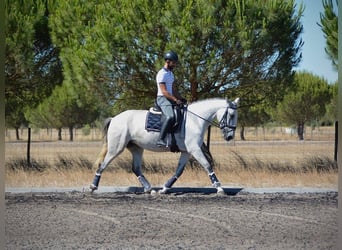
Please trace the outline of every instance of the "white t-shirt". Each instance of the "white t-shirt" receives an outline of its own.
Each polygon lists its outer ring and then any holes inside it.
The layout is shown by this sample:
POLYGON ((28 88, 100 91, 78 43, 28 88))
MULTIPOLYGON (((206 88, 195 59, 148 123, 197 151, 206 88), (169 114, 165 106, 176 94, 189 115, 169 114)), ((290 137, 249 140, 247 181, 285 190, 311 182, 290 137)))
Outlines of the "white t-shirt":
POLYGON ((172 96, 173 94, 172 88, 174 80, 174 75, 172 71, 168 70, 163 67, 157 74, 156 78, 157 86, 158 89, 157 96, 163 96, 163 94, 160 88, 159 84, 161 83, 165 83, 166 87, 166 89, 172 96))

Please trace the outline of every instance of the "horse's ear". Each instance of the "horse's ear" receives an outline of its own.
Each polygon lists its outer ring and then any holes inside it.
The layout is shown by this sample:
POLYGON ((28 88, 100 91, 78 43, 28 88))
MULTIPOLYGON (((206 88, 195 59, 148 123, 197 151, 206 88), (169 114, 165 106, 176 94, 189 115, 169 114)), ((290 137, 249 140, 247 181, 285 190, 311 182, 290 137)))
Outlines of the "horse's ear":
POLYGON ((240 100, 240 98, 236 98, 234 101, 234 102, 237 106, 240 100))

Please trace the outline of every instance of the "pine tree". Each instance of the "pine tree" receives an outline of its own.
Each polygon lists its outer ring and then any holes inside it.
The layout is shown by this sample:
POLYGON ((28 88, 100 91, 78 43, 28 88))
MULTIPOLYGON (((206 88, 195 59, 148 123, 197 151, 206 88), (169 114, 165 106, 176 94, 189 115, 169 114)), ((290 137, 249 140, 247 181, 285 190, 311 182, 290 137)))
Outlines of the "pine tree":
MULTIPOLYGON (((13 127, 17 129, 22 125, 27 125, 27 121, 24 114, 25 110, 34 108, 45 98, 50 95, 55 85, 62 83, 62 75, 61 64, 58 55, 58 51, 52 44, 49 36, 47 18, 48 20, 48 12, 45 4, 46 0, 41 0, 32 2, 26 1, 14 0, 5 2, 6 12, 6 22, 5 26, 6 44, 5 69, 5 110, 6 126, 13 127)), ((17 132, 17 140, 20 136, 17 132)))
MULTIPOLYGON (((324 13, 320 13, 320 24, 318 24, 321 28, 324 34, 325 40, 326 38, 326 46, 325 50, 328 55, 330 58, 335 69, 338 70, 338 16, 336 12, 335 14, 333 2, 332 0, 323 0, 324 13)), ((336 0, 335 3, 336 3, 336 7, 338 7, 338 1, 336 0)))
POLYGON ((307 122, 317 121, 325 115, 326 111, 326 105, 331 101, 331 91, 329 85, 324 79, 307 72, 300 72, 295 74, 295 85, 285 96, 283 101, 278 104, 275 117, 284 123, 297 126, 298 137, 300 141, 304 139, 304 127, 307 122))

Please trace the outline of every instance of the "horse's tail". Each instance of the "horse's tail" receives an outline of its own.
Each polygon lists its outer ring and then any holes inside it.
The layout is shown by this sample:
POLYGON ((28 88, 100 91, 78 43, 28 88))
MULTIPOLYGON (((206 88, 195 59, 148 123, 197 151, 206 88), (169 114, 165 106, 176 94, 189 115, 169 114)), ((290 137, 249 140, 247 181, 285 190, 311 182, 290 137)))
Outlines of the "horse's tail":
POLYGON ((103 138, 104 142, 101 151, 98 156, 97 160, 95 161, 95 165, 96 167, 100 167, 100 166, 103 161, 106 154, 108 150, 107 148, 108 144, 108 140, 107 133, 108 135, 108 130, 111 120, 111 118, 107 118, 104 123, 103 130, 103 138))
POLYGON ((103 132, 103 137, 105 141, 106 144, 107 142, 107 138, 108 140, 107 135, 109 126, 112 118, 108 118, 104 121, 103 132))

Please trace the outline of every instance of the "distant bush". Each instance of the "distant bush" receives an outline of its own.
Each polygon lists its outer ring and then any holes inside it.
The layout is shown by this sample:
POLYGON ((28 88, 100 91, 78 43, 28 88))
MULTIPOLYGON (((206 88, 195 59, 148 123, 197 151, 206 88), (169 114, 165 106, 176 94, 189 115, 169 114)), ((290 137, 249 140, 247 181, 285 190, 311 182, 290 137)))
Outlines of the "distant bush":
POLYGON ((247 159, 241 155, 235 152, 233 153, 238 164, 242 169, 252 171, 268 171, 274 173, 303 173, 316 172, 318 173, 336 171, 337 173, 338 169, 337 162, 327 156, 313 156, 305 158, 300 164, 294 165, 290 163, 278 162, 274 162, 264 161, 257 158, 247 159))
POLYGON ((81 156, 79 157, 67 157, 59 155, 58 158, 58 159, 55 165, 55 168, 59 170, 65 170, 78 168, 83 169, 92 169, 93 165, 94 164, 87 159, 81 156))
POLYGON ((312 156, 314 157, 310 157, 306 158, 302 164, 303 173, 304 172, 312 172, 317 171, 318 173, 332 171, 336 171, 337 173, 338 169, 337 162, 330 158, 326 156, 312 156))
POLYGON ((80 168, 81 169, 92 169, 93 165, 91 161, 83 157, 79 157, 75 158, 59 156, 54 165, 49 164, 46 160, 41 160, 31 159, 29 164, 26 158, 14 158, 5 163, 6 168, 11 171, 33 171, 42 172, 49 169, 60 170, 67 170, 80 168))
POLYGON ((85 125, 82 129, 82 133, 84 136, 88 136, 91 132, 91 128, 90 125, 86 124, 88 125, 85 125))
POLYGON ((45 161, 36 161, 35 159, 31 159, 30 162, 31 163, 28 163, 27 158, 22 157, 20 158, 16 158, 12 159, 8 162, 5 163, 5 167, 10 170, 13 171, 23 170, 24 171, 34 171, 41 172, 45 170, 49 167, 49 164, 45 161))

